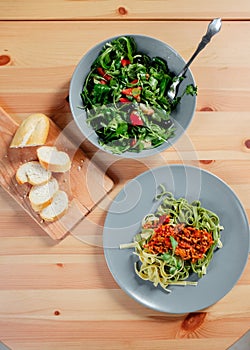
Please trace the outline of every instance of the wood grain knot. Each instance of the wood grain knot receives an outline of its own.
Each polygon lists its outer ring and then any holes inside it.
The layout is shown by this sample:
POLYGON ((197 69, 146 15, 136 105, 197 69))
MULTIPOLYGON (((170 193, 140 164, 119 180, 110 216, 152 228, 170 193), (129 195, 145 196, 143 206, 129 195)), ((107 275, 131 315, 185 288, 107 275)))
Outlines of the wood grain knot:
POLYGON ((55 316, 59 316, 60 315, 60 311, 56 310, 55 309, 54 314, 55 316))
POLYGON ((200 109, 200 111, 209 112, 215 111, 216 110, 211 107, 207 106, 203 107, 200 109))
POLYGON ((245 140, 245 143, 244 143, 246 147, 246 148, 250 149, 250 139, 245 140))
POLYGON ((201 160, 199 162, 202 164, 206 164, 204 165, 210 164, 214 162, 214 160, 201 160))
POLYGON ((204 312, 198 312, 196 313, 189 313, 183 321, 181 326, 183 330, 191 332, 195 331, 195 330, 201 326, 205 319, 206 315, 206 313, 204 312))
POLYGON ((11 60, 10 56, 8 55, 0 55, 0 66, 7 65, 11 60))
POLYGON ((121 5, 118 9, 118 13, 121 15, 127 15, 128 12, 126 8, 122 6, 121 5))

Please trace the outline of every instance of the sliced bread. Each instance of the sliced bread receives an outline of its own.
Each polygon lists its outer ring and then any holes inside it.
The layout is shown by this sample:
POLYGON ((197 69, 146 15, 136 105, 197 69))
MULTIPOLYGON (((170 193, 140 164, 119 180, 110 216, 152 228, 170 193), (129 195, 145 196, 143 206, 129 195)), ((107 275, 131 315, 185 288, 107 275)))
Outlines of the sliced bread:
POLYGON ((36 185, 32 187, 29 193, 29 198, 31 205, 33 209, 34 210, 38 212, 40 211, 51 203, 55 194, 58 190, 59 188, 58 181, 53 177, 51 177, 49 181, 46 183, 42 185, 36 185))
POLYGON ((17 170, 16 175, 16 179, 19 184, 29 183, 32 185, 40 185, 45 183, 48 182, 51 177, 52 173, 48 170, 44 169, 38 161, 31 161, 21 165, 17 170))
POLYGON ((37 149, 37 155, 40 163, 44 168, 49 170, 53 172, 65 172, 69 170, 71 166, 71 161, 67 153, 62 151, 58 151, 56 147, 48 146, 42 146, 37 149))
POLYGON ((67 210, 68 208, 68 198, 67 194, 64 191, 60 190, 55 193, 55 194, 51 203, 40 212, 40 215, 43 220, 51 222, 56 220, 63 216, 67 210))
POLYGON ((14 136, 10 145, 11 148, 25 147, 30 146, 37 146, 44 145, 47 139, 50 124, 49 119, 47 116, 41 113, 35 113, 26 118, 20 125, 17 130, 14 136))

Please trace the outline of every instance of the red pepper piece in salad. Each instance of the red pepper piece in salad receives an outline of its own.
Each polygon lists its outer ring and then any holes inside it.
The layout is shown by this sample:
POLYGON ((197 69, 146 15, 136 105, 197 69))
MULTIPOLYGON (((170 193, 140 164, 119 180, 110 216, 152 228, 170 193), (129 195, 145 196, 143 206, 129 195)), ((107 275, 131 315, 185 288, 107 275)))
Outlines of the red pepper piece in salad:
POLYGON ((123 67, 129 65, 131 63, 129 59, 122 58, 121 60, 121 64, 123 67))
POLYGON ((139 103, 140 100, 140 96, 142 88, 143 87, 132 87, 134 88, 130 88, 124 89, 120 92, 125 95, 134 97, 139 103))
POLYGON ((134 147, 136 145, 137 141, 134 137, 132 140, 131 138, 130 145, 132 147, 134 147))
POLYGON ((121 92, 122 94, 132 96, 132 92, 133 88, 126 88, 128 89, 123 89, 121 92))
POLYGON ((99 74, 100 75, 106 80, 108 81, 111 80, 112 77, 110 75, 106 74, 106 73, 102 67, 98 67, 97 70, 97 71, 99 74))
POLYGON ((135 126, 142 126, 144 124, 143 121, 140 116, 136 111, 133 111, 130 115, 130 120, 132 125, 135 126))
POLYGON ((140 87, 133 87, 131 88, 123 89, 121 92, 122 94, 132 96, 136 96, 140 94, 142 88, 140 87))
POLYGON ((138 79, 133 79, 135 80, 131 81, 131 84, 137 84, 138 83, 138 79))
POLYGON ((122 103, 127 103, 131 102, 128 98, 124 97, 122 97, 118 100, 122 103))

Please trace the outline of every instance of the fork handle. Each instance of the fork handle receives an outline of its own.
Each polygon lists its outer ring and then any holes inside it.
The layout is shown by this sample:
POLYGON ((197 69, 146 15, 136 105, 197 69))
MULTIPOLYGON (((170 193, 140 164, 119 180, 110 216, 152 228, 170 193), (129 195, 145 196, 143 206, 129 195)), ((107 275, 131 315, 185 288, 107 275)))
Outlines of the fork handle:
POLYGON ((202 38, 202 39, 197 48, 189 60, 181 71, 177 76, 180 78, 183 74, 184 75, 189 66, 200 52, 201 52, 210 41, 212 37, 220 31, 221 25, 221 20, 222 19, 218 18, 216 19, 215 19, 209 23, 208 28, 206 33, 202 38))

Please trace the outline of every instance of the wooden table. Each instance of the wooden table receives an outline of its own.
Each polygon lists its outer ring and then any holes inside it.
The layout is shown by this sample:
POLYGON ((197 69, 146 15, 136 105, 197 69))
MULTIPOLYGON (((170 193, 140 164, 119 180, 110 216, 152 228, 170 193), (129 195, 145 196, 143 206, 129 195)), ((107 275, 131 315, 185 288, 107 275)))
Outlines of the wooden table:
POLYGON ((70 79, 77 62, 88 49, 98 42, 113 35, 134 33, 150 35, 170 43, 185 59, 189 58, 212 18, 222 17, 223 23, 221 32, 195 61, 192 68, 198 87, 198 96, 196 113, 187 133, 176 145, 159 156, 146 161, 119 161, 105 165, 108 160, 97 156, 91 146, 85 146, 85 153, 110 175, 116 184, 109 196, 99 204, 75 230, 59 243, 55 243, 22 209, 4 190, 0 189, 0 340, 13 350, 44 349, 48 350, 75 349, 183 349, 187 350, 204 349, 226 349, 250 328, 250 264, 248 264, 236 286, 218 303, 200 312, 176 316, 160 313, 144 307, 130 298, 117 286, 106 265, 101 244, 102 227, 110 201, 126 182, 150 167, 155 167, 164 163, 181 163, 195 165, 210 171, 228 183, 237 194, 250 218, 250 59, 250 46, 247 41, 250 36, 250 2, 246 0, 227 0, 204 2, 196 0, 150 1, 135 0, 79 1, 34 1, 28 0, 18 1, 0 0, 0 104, 18 123, 33 112, 44 112, 60 126, 72 120, 67 99, 70 79))

